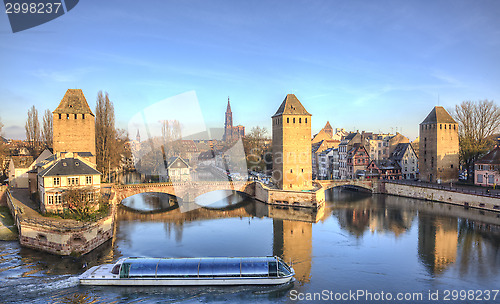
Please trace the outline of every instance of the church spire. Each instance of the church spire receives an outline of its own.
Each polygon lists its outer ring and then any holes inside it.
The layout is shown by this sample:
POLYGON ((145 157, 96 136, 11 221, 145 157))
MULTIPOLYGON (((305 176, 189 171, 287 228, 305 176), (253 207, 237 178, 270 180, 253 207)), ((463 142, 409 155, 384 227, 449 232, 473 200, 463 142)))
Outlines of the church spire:
POLYGON ((228 102, 227 106, 226 113, 231 113, 230 100, 228 95, 228 102))

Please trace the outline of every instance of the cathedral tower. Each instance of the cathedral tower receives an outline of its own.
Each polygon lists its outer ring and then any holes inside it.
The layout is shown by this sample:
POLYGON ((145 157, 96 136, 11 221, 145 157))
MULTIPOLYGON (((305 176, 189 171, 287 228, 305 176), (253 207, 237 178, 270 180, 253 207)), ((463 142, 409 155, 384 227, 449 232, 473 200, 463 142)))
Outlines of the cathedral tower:
POLYGON ((226 108, 225 117, 224 132, 223 141, 228 142, 234 141, 233 140, 233 127, 232 112, 231 110, 229 97, 228 96, 227 110, 226 108))
POLYGON ((309 114, 294 94, 288 94, 277 111, 272 117, 272 140, 273 162, 273 179, 275 183, 280 189, 289 190, 303 190, 312 188, 311 136, 311 114, 309 114))
POLYGON ((95 164, 96 160, 95 133, 95 118, 81 89, 68 89, 59 105, 53 112, 53 147, 54 153, 61 152, 76 152, 81 156, 89 160, 95 164))
POLYGON ((420 125, 419 141, 419 176, 422 181, 447 183, 458 179, 459 153, 458 124, 443 107, 437 105, 420 125))

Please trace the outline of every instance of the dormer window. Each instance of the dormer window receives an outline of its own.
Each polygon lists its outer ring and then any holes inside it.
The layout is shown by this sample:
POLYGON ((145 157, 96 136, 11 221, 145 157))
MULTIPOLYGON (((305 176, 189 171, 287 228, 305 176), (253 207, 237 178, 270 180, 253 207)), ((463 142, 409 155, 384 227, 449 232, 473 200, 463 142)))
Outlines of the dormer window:
POLYGON ((68 165, 66 164, 68 163, 64 162, 62 163, 63 167, 66 167, 68 165))
POLYGON ((75 166, 79 166, 79 162, 75 162, 75 166))

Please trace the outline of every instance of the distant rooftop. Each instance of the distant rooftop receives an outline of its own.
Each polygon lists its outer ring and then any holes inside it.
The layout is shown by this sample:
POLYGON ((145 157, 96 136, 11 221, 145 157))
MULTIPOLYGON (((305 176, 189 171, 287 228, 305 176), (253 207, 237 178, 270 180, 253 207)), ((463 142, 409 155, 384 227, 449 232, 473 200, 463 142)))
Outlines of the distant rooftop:
POLYGON ((441 106, 437 106, 433 108, 433 109, 425 119, 422 123, 422 124, 435 123, 457 123, 445 109, 441 106))
POLYGON ((60 103, 58 107, 54 110, 53 114, 89 114, 94 116, 91 110, 81 89, 68 89, 60 103))
POLYGON ((39 173, 38 175, 43 177, 48 176, 55 176, 76 175, 74 176, 81 175, 100 175, 101 173, 85 163, 81 160, 77 158, 62 158, 55 161, 55 163, 51 165, 47 168, 39 173))
POLYGON ((277 111, 273 116, 273 117, 281 115, 307 115, 311 116, 311 114, 307 112, 303 105, 301 103, 294 94, 288 94, 280 106, 277 111))

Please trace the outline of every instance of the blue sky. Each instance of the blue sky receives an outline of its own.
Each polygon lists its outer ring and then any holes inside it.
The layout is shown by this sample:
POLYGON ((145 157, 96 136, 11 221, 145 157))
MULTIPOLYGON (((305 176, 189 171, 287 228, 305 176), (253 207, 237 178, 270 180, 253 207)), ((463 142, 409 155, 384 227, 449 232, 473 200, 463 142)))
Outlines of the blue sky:
POLYGON ((418 135, 418 125, 438 102, 447 109, 464 100, 500 99, 500 1, 495 1, 178 1, 82 1, 71 11, 59 18, 35 28, 12 34, 6 14, 0 14, 0 115, 6 137, 22 138, 27 109, 34 104, 41 113, 46 109, 54 110, 68 88, 81 88, 93 110, 98 90, 107 91, 115 105, 118 127, 125 128, 134 114, 163 99, 195 90, 206 125, 210 127, 222 127, 227 100, 230 95, 234 124, 244 124, 248 130, 257 125, 271 128, 271 118, 287 93, 294 93, 313 116, 313 134, 329 120, 333 127, 343 127, 349 130, 360 130, 390 132, 397 129, 412 139, 418 135))

